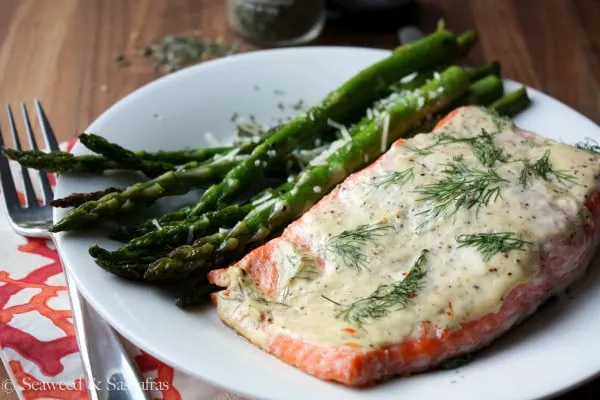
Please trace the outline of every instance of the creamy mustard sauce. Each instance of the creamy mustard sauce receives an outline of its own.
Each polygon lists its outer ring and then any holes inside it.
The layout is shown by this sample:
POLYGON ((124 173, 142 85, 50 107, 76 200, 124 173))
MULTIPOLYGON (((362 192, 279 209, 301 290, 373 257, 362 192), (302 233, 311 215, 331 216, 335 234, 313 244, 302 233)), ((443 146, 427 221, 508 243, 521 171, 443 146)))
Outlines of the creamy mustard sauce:
POLYGON ((265 298, 255 292, 250 278, 237 267, 229 268, 230 283, 228 296, 220 295, 218 310, 220 316, 252 341, 266 347, 270 338, 280 334, 291 335, 318 344, 337 346, 351 345, 367 349, 400 342, 419 333, 421 321, 428 321, 441 332, 482 317, 499 309, 504 299, 515 286, 529 281, 538 273, 540 256, 561 246, 561 239, 582 240, 586 221, 590 216, 584 205, 585 199, 599 187, 599 157, 583 150, 515 129, 511 121, 497 118, 476 107, 466 107, 451 121, 433 134, 420 134, 400 145, 395 145, 373 166, 356 174, 335 189, 336 195, 307 211, 301 223, 289 228, 308 245, 307 250, 288 240, 280 240, 270 261, 279 271, 278 298, 265 298), (502 181, 491 185, 499 187, 499 196, 478 208, 461 206, 455 215, 428 219, 427 211, 437 204, 421 200, 420 188, 443 180, 444 164, 457 160, 472 169, 487 170, 468 143, 456 142, 435 146, 442 133, 457 138, 473 138, 483 130, 492 135, 494 146, 510 156, 508 160, 495 162, 492 167, 502 181), (388 307, 385 315, 357 321, 345 320, 341 312, 354 303, 371 296, 379 286, 402 282, 406 278, 423 250, 427 252, 422 268, 426 272, 418 288, 404 306, 388 307), (458 247, 457 236, 507 231, 526 244, 520 249, 495 253, 486 261, 483 253, 473 246, 458 247), (354 264, 331 250, 332 239, 343 232, 353 230, 364 224, 371 226, 381 224, 386 227, 372 240, 355 242, 354 264), (548 152, 549 164, 565 178, 560 182, 552 175, 530 178, 526 187, 519 181, 526 161, 535 162, 548 152), (401 184, 376 185, 393 172, 404 172, 411 168, 412 176, 401 184))

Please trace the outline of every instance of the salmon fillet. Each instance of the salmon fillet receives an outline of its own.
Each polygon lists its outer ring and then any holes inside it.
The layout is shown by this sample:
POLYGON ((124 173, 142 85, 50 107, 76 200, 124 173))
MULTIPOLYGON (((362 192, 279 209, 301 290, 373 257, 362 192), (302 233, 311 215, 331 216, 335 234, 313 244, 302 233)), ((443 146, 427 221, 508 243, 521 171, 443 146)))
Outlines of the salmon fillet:
POLYGON ((430 133, 399 141, 370 166, 351 175, 275 238, 249 253, 232 267, 211 271, 208 279, 224 289, 212 295, 219 317, 227 326, 276 358, 318 378, 351 386, 365 386, 395 376, 427 370, 450 358, 483 348, 534 312, 546 300, 584 271, 598 242, 600 214, 600 156, 520 129, 512 122, 474 105, 455 109, 430 133))

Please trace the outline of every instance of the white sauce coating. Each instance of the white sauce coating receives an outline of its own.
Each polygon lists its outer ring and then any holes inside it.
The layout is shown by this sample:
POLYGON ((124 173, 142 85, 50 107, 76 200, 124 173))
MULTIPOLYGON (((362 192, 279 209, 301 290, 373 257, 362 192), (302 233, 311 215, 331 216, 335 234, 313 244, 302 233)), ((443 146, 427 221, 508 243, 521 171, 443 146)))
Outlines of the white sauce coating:
POLYGON ((308 211, 299 222, 290 226, 262 267, 278 269, 277 298, 266 298, 255 291, 251 278, 237 267, 229 268, 229 290, 219 295, 218 310, 220 317, 253 342, 266 347, 269 338, 281 333, 301 338, 309 342, 338 346, 350 344, 371 348, 397 343, 418 334, 421 321, 429 321, 441 330, 457 328, 463 322, 476 320, 498 309, 509 292, 519 284, 528 282, 538 273, 540 256, 566 245, 562 242, 567 236, 571 242, 579 242, 584 235, 584 225, 590 216, 584 205, 586 198, 599 189, 600 156, 523 131, 518 131, 510 121, 496 118, 476 107, 465 107, 454 119, 433 134, 420 134, 400 145, 396 144, 374 164, 344 182, 322 201, 308 211), (432 204, 421 200, 418 191, 424 186, 443 180, 443 166, 458 156, 467 167, 486 170, 467 142, 454 142, 432 147, 428 155, 413 151, 434 145, 443 133, 458 138, 473 138, 483 129, 492 135, 494 145, 511 156, 507 161, 496 161, 492 168, 503 181, 499 182, 500 196, 479 208, 461 206, 454 217, 436 219, 427 225, 422 224, 432 204), (345 307, 372 295, 379 286, 403 281, 422 250, 429 250, 423 268, 426 272, 420 288, 404 307, 390 308, 387 315, 366 319, 359 325, 340 316, 345 307), (364 224, 371 226, 380 223, 387 227, 374 241, 360 242, 357 247, 365 262, 358 268, 331 250, 332 238, 346 230, 353 230, 364 224), (472 246, 459 247, 456 236, 509 231, 518 239, 529 243, 520 250, 495 253, 486 261, 482 253, 472 246), (558 182, 552 175, 546 180, 534 176, 525 188, 519 180, 526 160, 534 162, 544 156, 547 150, 552 170, 564 172, 571 179, 558 182), (404 172, 412 168, 412 177, 400 184, 376 185, 395 173, 404 172))

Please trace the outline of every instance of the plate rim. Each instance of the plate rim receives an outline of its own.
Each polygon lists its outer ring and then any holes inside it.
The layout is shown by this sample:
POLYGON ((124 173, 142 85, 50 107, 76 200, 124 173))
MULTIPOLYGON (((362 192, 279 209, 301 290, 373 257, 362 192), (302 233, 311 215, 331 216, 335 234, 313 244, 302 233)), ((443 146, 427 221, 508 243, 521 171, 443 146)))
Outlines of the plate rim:
MULTIPOLYGON (((102 124, 121 108, 143 96, 147 92, 151 90, 160 90, 161 86, 168 85, 171 80, 185 79, 186 75, 200 74, 203 69, 216 68, 225 63, 237 62, 241 59, 263 56, 267 54, 275 53, 280 54, 301 52, 326 51, 330 50, 337 51, 357 51, 385 56, 391 54, 393 50, 370 47, 348 46, 308 46, 306 47, 298 47, 267 49, 238 54, 191 66, 170 74, 162 76, 139 87, 115 102, 93 120, 86 129, 86 131, 93 131, 95 126, 102 124)), ((252 393, 238 390, 234 387, 224 386, 221 382, 209 377, 203 376, 193 370, 183 367, 173 360, 155 351, 156 346, 147 346, 143 339, 139 340, 131 335, 129 331, 111 316, 109 310, 79 282, 78 274, 74 273, 72 266, 62 263, 72 273, 77 287, 86 300, 113 328, 117 332, 126 339, 149 354, 177 370, 196 378, 200 379, 224 390, 242 395, 246 398, 258 398, 252 393)), ((598 129, 589 136, 597 135, 600 140, 600 125, 581 112, 562 101, 540 90, 515 80, 507 78, 502 78, 503 84, 523 86, 532 93, 569 110, 582 119, 594 125, 598 129)), ((535 398, 543 398, 562 394, 587 383, 600 375, 600 362, 597 370, 585 376, 570 385, 545 391, 535 398)), ((76 152, 87 149, 77 140, 71 151, 76 152)), ((57 251, 60 251, 60 244, 65 233, 56 233, 57 251)), ((52 218, 55 223, 61 210, 54 208, 52 218)), ((61 180, 59 176, 56 183, 56 189, 60 184, 61 180)), ((102 137, 102 133, 97 133, 102 137)))

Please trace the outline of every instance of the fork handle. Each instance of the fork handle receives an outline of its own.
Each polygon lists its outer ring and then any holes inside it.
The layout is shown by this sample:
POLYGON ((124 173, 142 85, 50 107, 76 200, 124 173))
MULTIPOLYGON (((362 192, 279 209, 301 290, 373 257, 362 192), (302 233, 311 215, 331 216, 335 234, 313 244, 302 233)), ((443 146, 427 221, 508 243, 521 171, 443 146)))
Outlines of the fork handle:
POLYGON ((121 341, 115 332, 95 310, 88 304, 78 291, 71 275, 65 268, 64 273, 71 302, 74 323, 76 330, 76 336, 86 377, 89 395, 91 400, 146 400, 150 398, 144 389, 137 368, 133 365, 124 348, 121 341))

